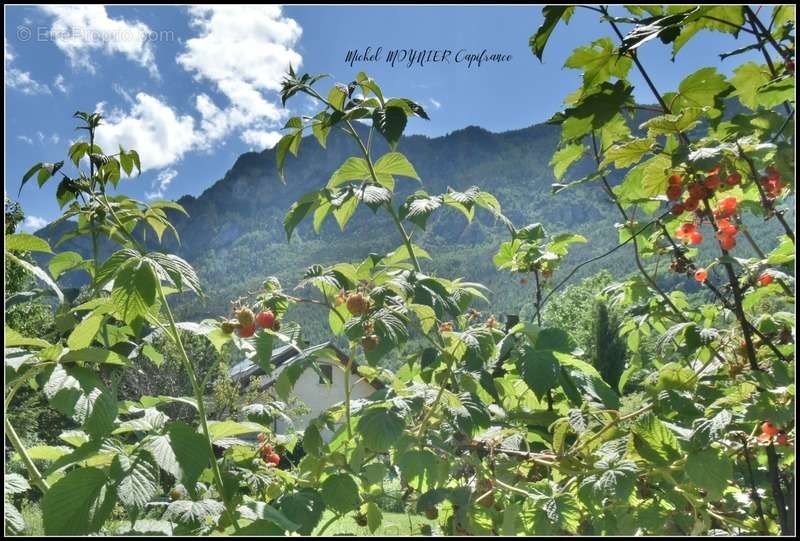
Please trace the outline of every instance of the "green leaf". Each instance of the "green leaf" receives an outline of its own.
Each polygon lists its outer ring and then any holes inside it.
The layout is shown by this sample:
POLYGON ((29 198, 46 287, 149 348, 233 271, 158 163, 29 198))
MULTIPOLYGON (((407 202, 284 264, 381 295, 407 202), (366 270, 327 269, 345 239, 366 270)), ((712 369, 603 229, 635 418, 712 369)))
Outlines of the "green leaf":
POLYGON ((554 171, 554 175, 556 179, 560 180, 572 164, 583 156, 587 149, 587 146, 577 143, 572 143, 561 148, 554 153, 549 165, 553 167, 554 171))
POLYGON ((667 114, 654 117, 642 124, 639 129, 647 129, 649 138, 654 138, 660 135, 675 135, 692 129, 700 123, 699 119, 709 111, 709 107, 686 107, 677 114, 667 114))
POLYGON ((71 251, 68 251, 59 253, 52 257, 48 264, 48 268, 54 279, 57 279, 64 273, 81 267, 84 262, 83 258, 79 253, 71 251))
POLYGON ((327 508, 341 514, 357 509, 360 501, 357 483, 352 476, 348 474, 335 474, 330 476, 322 483, 321 492, 322 498, 327 508))
POLYGON ((22 346, 29 346, 46 348, 53 345, 43 339, 25 337, 17 331, 7 326, 4 326, 4 345, 6 348, 22 346))
POLYGON ((150 453, 161 468, 183 483, 187 487, 193 486, 204 469, 209 466, 209 458, 206 450, 208 445, 204 437, 188 425, 182 422, 171 422, 165 434, 154 436, 148 436, 143 445, 150 453))
POLYGON ((588 89, 596 85, 607 81, 612 77, 624 80, 633 64, 631 59, 627 56, 620 55, 610 38, 600 38, 587 46, 576 48, 565 62, 565 67, 583 70, 583 88, 588 89))
POLYGON ((224 506, 221 502, 211 499, 197 500, 199 501, 182 500, 178 500, 171 502, 163 516, 163 518, 190 525, 203 524, 207 522, 216 520, 224 511, 224 506))
POLYGON ((390 149, 394 149, 397 145, 402 135, 407 123, 407 118, 406 113, 401 107, 388 106, 384 109, 376 109, 373 114, 372 118, 374 127, 382 134, 389 144, 390 149))
POLYGON ((413 166, 403 154, 398 152, 390 152, 382 156, 374 165, 375 172, 379 175, 396 175, 408 177, 420 180, 418 175, 413 166))
POLYGON ((310 535, 321 519, 325 508, 325 504, 322 497, 318 491, 305 488, 291 494, 281 497, 278 503, 279 508, 288 519, 300 526, 297 530, 300 535, 310 535))
POLYGON ((230 419, 225 421, 209 421, 209 431, 213 442, 227 438, 244 434, 252 434, 269 431, 269 429, 257 423, 249 422, 237 422, 230 419))
POLYGON ((667 103, 671 103, 671 112, 674 114, 688 107, 714 107, 717 97, 730 90, 730 86, 723 75, 717 72, 715 67, 706 67, 699 70, 686 77, 679 85, 677 95, 671 94, 664 95, 664 99, 667 103))
POLYGON ((21 189, 30 178, 34 175, 42 168, 43 164, 44 163, 40 162, 31 167, 25 174, 22 179, 21 184, 19 189, 19 193, 21 193, 21 189))
POLYGON ((144 259, 131 259, 122 266, 116 275, 111 295, 112 301, 123 320, 127 323, 147 314, 156 301, 156 292, 158 285, 157 278, 150 262, 144 259))
POLYGON ((680 446, 674 434, 652 413, 647 413, 638 419, 633 427, 634 445, 640 456, 647 461, 660 466, 669 466, 681 457, 680 446))
POLYGON ((34 235, 23 233, 15 233, 5 235, 5 249, 9 251, 24 252, 36 252, 53 253, 47 241, 34 235))
POLYGON ((368 164, 365 159, 354 157, 349 157, 333 174, 326 185, 329 189, 334 188, 346 182, 356 180, 360 181, 370 179, 371 177, 368 164))
POLYGON ((713 501, 719 500, 723 496, 723 492, 734 478, 733 461, 725 454, 713 448, 689 454, 685 467, 686 474, 693 483, 706 491, 708 500, 713 501))
POLYGON ((363 436, 365 446, 370 450, 376 452, 386 452, 396 443, 402 434, 405 427, 405 420, 400 415, 393 411, 382 407, 373 407, 368 409, 359 419, 357 427, 357 431, 363 436))
POLYGON ((60 304, 64 304, 64 297, 63 293, 56 283, 52 279, 44 270, 37 266, 32 264, 25 260, 17 257, 9 252, 5 252, 5 257, 10 261, 16 264, 32 274, 38 279, 45 283, 56 295, 60 304))
POLYGON ((541 61, 543 53, 550 36, 557 25, 562 19, 567 24, 574 11, 574 6, 546 6, 541 9, 544 19, 542 24, 537 30, 535 34, 530 37, 529 41, 529 45, 534 55, 541 61))
POLYGON ((370 533, 374 533, 380 526, 383 519, 381 510, 376 503, 372 502, 368 502, 366 506, 367 525, 370 531, 370 533))
POLYGON ((185 287, 197 294, 202 296, 202 290, 200 285, 200 281, 193 267, 186 261, 180 257, 173 254, 166 254, 158 252, 150 252, 147 257, 156 264, 158 271, 162 271, 168 276, 179 291, 183 291, 185 287))
POLYGON ((646 139, 634 139, 630 141, 612 146, 611 148, 607 150, 600 166, 605 167, 613 163, 616 168, 622 169, 638 163, 645 154, 650 151, 654 143, 653 139, 648 138, 646 139))
POLYGON ((100 379, 94 372, 82 367, 56 365, 43 388, 44 393, 53 408, 80 424, 86 432, 96 437, 112 432, 117 414, 117 402, 112 392, 100 379))
POLYGON ((328 96, 328 102, 332 105, 335 110, 342 112, 344 111, 344 104, 347 97, 347 88, 339 84, 337 84, 330 89, 328 96))
POLYGON ((413 450, 403 453, 397 460, 397 465, 400 470, 403 479, 412 487, 416 490, 422 493, 439 486, 445 482, 449 469, 448 463, 429 450, 413 450))
POLYGON ((75 350, 83 349, 89 347, 102 326, 105 316, 101 313, 92 312, 83 319, 73 330, 70 334, 67 340, 67 344, 70 349, 75 350))
POLYGON ((94 468, 78 468, 69 472, 46 492, 42 501, 42 516, 45 535, 86 535, 98 532, 109 517, 116 501, 115 491, 106 484, 108 479, 106 471, 94 468))
POLYGON ((238 510, 241 514, 243 518, 254 520, 255 523, 268 523, 277 526, 280 530, 293 532, 299 528, 300 524, 295 522, 290 519, 282 512, 263 502, 257 501, 253 502, 251 501, 239 507, 238 510))
POLYGON ((527 345, 518 359, 517 364, 519 371, 527 385, 536 395, 540 400, 546 395, 547 391, 555 387, 558 381, 559 363, 552 350, 538 350, 527 345))
POLYGON ((754 111, 758 109, 759 103, 758 96, 759 92, 759 88, 769 82, 771 78, 768 70, 764 67, 759 65, 754 62, 747 62, 737 67, 731 80, 731 84, 735 89, 731 96, 736 96, 743 105, 754 111))
POLYGON ((129 363, 126 358, 116 352, 99 348, 87 347, 87 348, 71 350, 62 356, 58 361, 62 363, 73 362, 85 362, 97 364, 109 364, 121 366, 125 366, 129 363))
POLYGON ((110 468, 110 476, 116 484, 119 500, 126 508, 140 511, 144 509, 150 501, 160 490, 157 467, 149 453, 141 451, 131 456, 121 452, 115 456, 110 468))

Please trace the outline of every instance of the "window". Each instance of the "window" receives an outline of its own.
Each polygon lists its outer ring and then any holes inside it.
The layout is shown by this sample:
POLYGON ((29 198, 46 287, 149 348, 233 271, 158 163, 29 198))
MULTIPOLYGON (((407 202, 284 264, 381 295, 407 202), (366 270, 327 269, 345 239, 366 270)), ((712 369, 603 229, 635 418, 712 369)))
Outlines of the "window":
POLYGON ((333 369, 332 365, 328 364, 319 364, 320 371, 319 384, 328 384, 332 383, 332 379, 333 369))

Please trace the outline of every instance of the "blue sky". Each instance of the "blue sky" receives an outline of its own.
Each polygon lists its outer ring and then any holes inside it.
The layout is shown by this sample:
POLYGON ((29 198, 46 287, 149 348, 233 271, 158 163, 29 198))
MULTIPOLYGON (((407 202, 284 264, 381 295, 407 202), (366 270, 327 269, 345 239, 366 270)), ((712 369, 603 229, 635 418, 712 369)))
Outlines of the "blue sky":
MULTIPOLYGON (((276 88, 290 60, 301 71, 330 73, 339 81, 350 81, 358 71, 366 71, 381 84, 386 94, 412 98, 427 108, 431 121, 412 120, 406 132, 438 136, 474 124, 496 132, 526 127, 545 120, 561 108, 562 99, 579 86, 579 72, 561 67, 572 49, 612 33, 609 26, 600 24, 595 13, 579 10, 567 26, 558 28, 548 44, 543 64, 533 57, 526 42, 542 22, 541 9, 535 6, 346 7, 324 6, 226 6, 218 7, 18 6, 5 8, 5 188, 15 198, 22 174, 35 162, 63 160, 70 142, 78 137, 71 114, 76 110, 102 110, 107 119, 98 140, 110 153, 118 144, 139 150, 145 170, 140 177, 121 183, 121 189, 138 199, 197 195, 225 174, 240 153, 272 146, 287 115, 309 113, 305 101, 290 102, 291 111, 282 110, 276 88), (390 66, 386 61, 389 51, 407 49, 451 50, 451 62, 390 66), (479 54, 484 50, 512 57, 506 62, 490 62, 468 68, 463 53, 479 54), (383 49, 379 62, 345 63, 348 50, 383 49)), ((684 75, 709 64, 728 74, 744 57, 720 63, 717 55, 742 45, 727 34, 707 32, 696 37, 680 52, 677 63, 671 63, 669 49, 654 42, 642 48, 640 56, 660 90, 672 90, 684 75)), ((58 216, 54 183, 40 190, 31 182, 19 198, 28 217, 26 229, 35 229, 58 216)), ((638 100, 653 102, 644 84, 633 74, 638 100)))

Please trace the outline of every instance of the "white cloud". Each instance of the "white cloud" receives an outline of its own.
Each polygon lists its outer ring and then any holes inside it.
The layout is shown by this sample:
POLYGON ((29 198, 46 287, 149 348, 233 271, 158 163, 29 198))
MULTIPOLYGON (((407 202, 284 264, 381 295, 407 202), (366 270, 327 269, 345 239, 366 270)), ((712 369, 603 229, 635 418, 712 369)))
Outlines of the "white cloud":
POLYGON ((121 145, 127 149, 135 149, 141 157, 142 170, 157 169, 168 166, 180 160, 185 153, 197 147, 202 142, 201 137, 195 128, 195 121, 190 115, 180 115, 166 103, 151 95, 139 92, 135 97, 135 102, 129 113, 122 114, 118 111, 113 111, 105 118, 103 128, 97 131, 97 143, 105 150, 112 153, 121 145))
POLYGON ((26 144, 33 145, 33 140, 29 137, 22 135, 17 135, 16 138, 26 143, 26 144))
MULTIPOLYGON (((191 27, 197 30, 197 36, 187 40, 185 50, 176 61, 199 81, 209 82, 214 90, 195 96, 195 107, 199 117, 179 112, 163 99, 143 92, 132 96, 117 84, 111 86, 128 104, 124 111, 118 108, 108 111, 106 102, 98 103, 96 109, 105 116, 103 128, 97 131, 97 144, 112 153, 119 145, 140 152, 143 170, 164 169, 181 160, 188 151, 211 150, 217 145, 224 145, 230 134, 237 134, 242 141, 254 148, 269 148, 280 139, 279 130, 288 113, 280 107, 277 91, 290 63, 296 67, 302 64, 302 57, 292 49, 303 31, 294 20, 283 16, 279 6, 204 6, 189 8, 191 27), (209 94, 220 93, 215 98, 209 94)), ((75 63, 88 62, 89 49, 81 44, 61 46, 75 63)), ((84 17, 86 12, 52 9, 61 14, 54 25, 61 21, 74 25, 73 19, 84 17)), ((174 176, 162 176, 146 195, 156 197, 162 194, 174 176)), ((105 25, 109 20, 103 8, 97 13, 105 25)))
POLYGON ((247 130, 242 133, 241 140, 248 144, 253 148, 257 150, 262 150, 268 148, 272 148, 280 139, 282 135, 279 131, 275 131, 251 130, 247 130))
POLYGON ((65 84, 65 79, 62 74, 58 74, 53 82, 53 86, 58 90, 63 93, 67 93, 67 88, 65 84))
POLYGON ((434 110, 437 110, 441 108, 441 103, 436 100, 433 98, 429 98, 429 102, 430 102, 434 110))
POLYGON ((206 93, 196 97, 196 107, 202 118, 201 125, 209 144, 240 128, 248 128, 239 137, 249 144, 260 144, 275 140, 274 130, 286 116, 286 112, 279 106, 276 95, 268 100, 263 92, 276 93, 280 88, 280 84, 290 63, 296 67, 302 64, 302 56, 293 49, 303 31, 295 20, 283 16, 279 6, 203 6, 190 8, 191 25, 199 30, 199 36, 186 41, 186 51, 177 58, 178 63, 198 79, 211 82, 219 92, 227 98, 228 104, 221 107, 206 93))
POLYGON ((141 22, 110 18, 103 5, 52 5, 39 8, 54 17, 51 29, 51 37, 57 47, 67 55, 73 66, 83 68, 94 73, 95 67, 91 58, 93 54, 99 51, 109 55, 119 53, 136 63, 146 68, 154 76, 158 76, 153 49, 148 39, 153 33, 147 25, 141 22))
POLYGON ((50 94, 51 92, 48 86, 38 82, 32 78, 30 72, 23 71, 14 66, 15 55, 5 39, 4 40, 4 56, 5 78, 5 86, 15 89, 25 94, 31 95, 38 94, 50 94))
POLYGON ((158 199, 163 198, 166 191, 172 181, 178 175, 177 171, 171 168, 161 170, 151 185, 153 191, 145 194, 148 199, 158 199))
POLYGON ((41 217, 28 215, 30 216, 26 216, 22 225, 22 229, 27 231, 34 232, 46 226, 49 222, 48 220, 41 217))

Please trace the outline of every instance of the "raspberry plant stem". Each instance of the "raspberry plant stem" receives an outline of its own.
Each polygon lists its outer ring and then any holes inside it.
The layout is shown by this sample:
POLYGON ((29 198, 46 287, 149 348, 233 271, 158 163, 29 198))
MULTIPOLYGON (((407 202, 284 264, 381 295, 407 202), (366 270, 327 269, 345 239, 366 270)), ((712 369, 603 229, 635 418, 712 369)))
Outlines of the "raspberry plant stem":
POLYGON ((225 506, 227 517, 236 531, 240 530, 230 502, 224 490, 224 484, 213 448, 213 443, 208 424, 205 410, 203 389, 199 386, 193 365, 187 354, 167 299, 160 282, 156 280, 158 296, 163 304, 173 341, 178 348, 181 358, 194 392, 201 426, 207 443, 207 452, 210 460, 216 488, 225 506))

